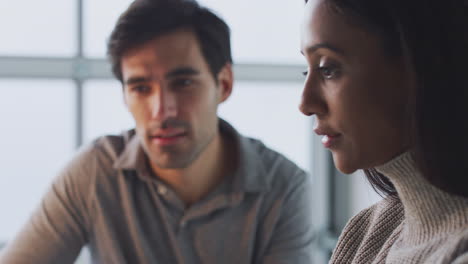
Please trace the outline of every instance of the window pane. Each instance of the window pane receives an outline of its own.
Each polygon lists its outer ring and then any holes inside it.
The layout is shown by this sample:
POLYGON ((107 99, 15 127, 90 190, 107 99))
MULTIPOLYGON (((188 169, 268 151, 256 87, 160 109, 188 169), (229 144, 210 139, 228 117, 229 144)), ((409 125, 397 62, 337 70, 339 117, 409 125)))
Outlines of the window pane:
POLYGON ((4 0, 0 2, 0 31, 2 35, 0 43, 0 55, 6 55, 11 56, 15 55, 26 56, 70 56, 76 54, 76 0, 43 0, 39 1, 23 0, 10 1, 4 0))
POLYGON ((93 57, 104 57, 106 53, 106 42, 115 24, 118 17, 128 6, 133 1, 129 0, 84 0, 84 52, 86 56, 93 57))
POLYGON ((360 170, 351 175, 345 175, 345 177, 350 177, 350 184, 349 188, 350 194, 350 199, 349 204, 350 208, 349 212, 351 217, 358 213, 362 210, 381 200, 383 198, 378 195, 376 191, 371 187, 370 183, 366 180, 366 176, 362 170, 360 170))
POLYGON ((236 62, 246 63, 250 62, 259 63, 302 63, 303 59, 300 55, 300 23, 303 12, 304 1, 266 0, 238 0, 234 1, 230 0, 199 0, 200 3, 207 6, 219 14, 228 24, 231 28, 232 34, 232 43, 233 55, 236 62))
POLYGON ((99 136, 107 134, 117 134, 126 129, 134 127, 134 123, 124 104, 121 85, 118 81, 90 81, 85 84, 84 89, 84 118, 85 122, 84 127, 84 141, 88 142, 99 136))
MULTIPOLYGON (((223 17, 230 26, 232 31, 233 56, 236 62, 243 63, 253 62, 258 63, 303 63, 299 52, 300 48, 299 44, 300 20, 302 15, 303 1, 259 0, 254 1, 248 0, 201 0, 200 3, 210 8, 223 17)), ((105 57, 106 49, 105 43, 119 15, 132 2, 128 0, 101 0, 97 1, 85 0, 85 54, 94 57, 105 57)))
POLYGON ((1 127, 0 148, 0 210, 2 214, 0 229, 0 242, 11 239, 28 218, 33 209, 38 205, 42 196, 47 189, 52 179, 56 176, 59 169, 63 167, 74 151, 75 130, 74 107, 74 86, 72 82, 66 81, 19 80, 0 80, 0 123, 1 127))
POLYGON ((312 132, 310 119, 301 114, 298 109, 302 86, 302 84, 290 83, 269 83, 237 82, 231 96, 225 103, 220 106, 219 113, 220 116, 231 123, 235 128, 245 135, 260 139, 268 146, 282 153, 306 170, 310 170, 311 151, 310 153, 312 132))

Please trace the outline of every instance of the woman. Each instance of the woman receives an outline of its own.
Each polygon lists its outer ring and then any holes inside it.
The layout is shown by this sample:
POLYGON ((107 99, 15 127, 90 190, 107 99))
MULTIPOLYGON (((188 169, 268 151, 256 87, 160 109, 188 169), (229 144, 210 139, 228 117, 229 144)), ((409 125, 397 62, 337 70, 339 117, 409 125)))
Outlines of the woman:
POLYGON ((468 68, 468 4, 460 0, 437 1, 431 0, 383 0, 379 1, 359 0, 308 0, 306 4, 302 33, 301 51, 309 64, 300 108, 303 114, 317 118, 315 132, 322 137, 322 144, 331 151, 336 167, 346 174, 363 168, 372 186, 386 198, 360 213, 347 224, 334 251, 331 263, 468 263, 468 171, 467 164, 468 68))

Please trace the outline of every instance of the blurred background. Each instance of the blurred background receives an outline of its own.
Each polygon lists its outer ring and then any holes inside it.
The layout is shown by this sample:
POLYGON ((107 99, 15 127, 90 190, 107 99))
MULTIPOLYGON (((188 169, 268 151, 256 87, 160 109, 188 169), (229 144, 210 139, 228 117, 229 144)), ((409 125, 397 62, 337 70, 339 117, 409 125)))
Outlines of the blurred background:
MULTIPOLYGON (((80 146, 101 135, 118 133, 134 125, 123 104, 120 84, 112 76, 106 58, 106 41, 118 16, 130 4, 130 0, 18 0, 12 1, 0 0, 0 245, 0 249, 12 239, 37 205, 52 180, 80 146)), ((199 0, 200 3, 210 8, 227 21, 231 28, 236 81, 233 96, 219 108, 219 115, 235 126, 241 133, 259 139, 272 148, 284 154, 310 173, 314 180, 314 223, 317 229, 316 263, 325 263, 341 229, 349 218, 360 210, 380 199, 364 180, 362 175, 341 175, 334 169, 330 156, 313 133, 313 119, 303 116, 298 109, 306 64, 299 51, 300 22, 303 10, 303 1, 267 0, 199 0)), ((85 249, 77 263, 89 263, 85 249)))

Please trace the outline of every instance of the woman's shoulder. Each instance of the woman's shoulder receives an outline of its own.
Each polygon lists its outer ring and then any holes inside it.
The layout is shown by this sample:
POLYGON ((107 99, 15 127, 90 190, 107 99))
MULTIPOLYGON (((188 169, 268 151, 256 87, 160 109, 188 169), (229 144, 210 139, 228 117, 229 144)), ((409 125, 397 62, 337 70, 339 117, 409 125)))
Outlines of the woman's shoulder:
POLYGON ((331 263, 338 263, 349 262, 353 260, 357 263, 365 263, 369 260, 374 258, 388 240, 392 240, 396 238, 400 231, 401 224, 404 218, 404 212, 403 207, 399 199, 388 197, 375 204, 363 210, 351 219, 344 228, 334 251, 331 263))
POLYGON ((392 227, 396 222, 400 223, 403 219, 404 215, 404 211, 403 206, 399 199, 390 197, 387 197, 360 212, 351 219, 346 226, 343 231, 343 233, 350 231, 365 231, 369 229, 375 229, 379 225, 387 226, 390 223, 392 227))

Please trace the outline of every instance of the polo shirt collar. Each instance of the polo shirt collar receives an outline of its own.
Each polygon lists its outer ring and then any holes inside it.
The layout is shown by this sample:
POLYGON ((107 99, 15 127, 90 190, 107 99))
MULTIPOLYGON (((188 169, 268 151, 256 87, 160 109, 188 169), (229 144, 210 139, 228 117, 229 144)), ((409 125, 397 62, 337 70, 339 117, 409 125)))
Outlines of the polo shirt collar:
POLYGON ((264 159, 260 156, 258 148, 264 148, 260 142, 256 140, 242 136, 227 122, 221 119, 220 120, 220 129, 221 133, 226 133, 233 137, 235 141, 235 144, 238 148, 238 155, 239 165, 232 178, 232 188, 234 191, 249 192, 260 192, 270 190, 270 185, 269 178, 267 175, 267 169, 265 166, 264 159))
POLYGON ((136 134, 134 129, 124 134, 125 147, 123 151, 119 156, 114 163, 113 168, 120 170, 133 170, 140 171, 141 169, 146 167, 146 154, 141 146, 139 138, 136 134))

